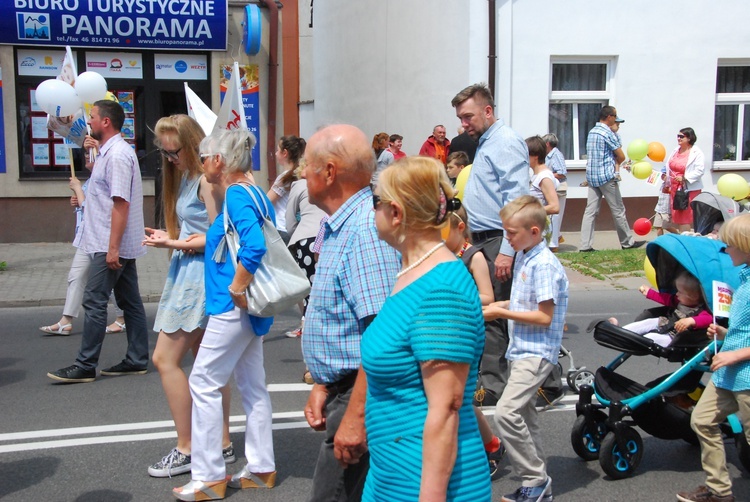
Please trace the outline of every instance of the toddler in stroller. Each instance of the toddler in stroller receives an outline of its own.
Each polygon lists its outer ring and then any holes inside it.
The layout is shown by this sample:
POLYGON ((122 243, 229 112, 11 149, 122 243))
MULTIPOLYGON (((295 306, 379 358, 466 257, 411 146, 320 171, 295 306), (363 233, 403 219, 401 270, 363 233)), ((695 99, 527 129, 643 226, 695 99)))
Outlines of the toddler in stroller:
MULTIPOLYGON (((638 290, 647 298, 670 308, 665 315, 651 317, 625 325, 623 328, 644 336, 654 341, 662 347, 666 347, 670 345, 676 335, 690 329, 706 329, 712 323, 712 314, 708 311, 704 301, 700 283, 696 277, 684 270, 678 274, 675 280, 676 294, 657 291, 645 285, 641 286, 638 290)), ((607 320, 612 324, 618 327, 619 323, 616 318, 612 317, 607 320)))
MULTIPOLYGON (((617 350, 620 354, 610 363, 597 369, 592 386, 582 386, 576 406, 577 417, 571 432, 571 443, 575 452, 585 460, 598 460, 603 471, 615 480, 631 476, 641 462, 644 445, 636 427, 656 438, 665 439, 681 439, 696 445, 698 440, 690 425, 691 409, 700 394, 702 375, 711 370, 705 360, 714 353, 714 344, 707 345, 709 340, 704 329, 690 329, 677 333, 667 348, 647 338, 605 321, 599 321, 594 328, 594 339, 599 345, 617 350), (675 371, 644 383, 636 382, 617 371, 631 356, 655 356, 680 365, 675 371)), ((647 246, 647 257, 656 270, 656 282, 660 292, 674 294, 676 289, 675 279, 687 271, 699 280, 704 303, 712 290, 713 281, 725 282, 735 289, 739 284, 739 269, 733 266, 729 257, 721 251, 726 247, 722 242, 704 237, 671 234, 660 236, 647 246)), ((651 318, 664 315, 668 307, 658 307, 645 312, 642 316, 651 318)), ((740 432, 744 443, 744 434, 732 427, 732 433, 740 432)))

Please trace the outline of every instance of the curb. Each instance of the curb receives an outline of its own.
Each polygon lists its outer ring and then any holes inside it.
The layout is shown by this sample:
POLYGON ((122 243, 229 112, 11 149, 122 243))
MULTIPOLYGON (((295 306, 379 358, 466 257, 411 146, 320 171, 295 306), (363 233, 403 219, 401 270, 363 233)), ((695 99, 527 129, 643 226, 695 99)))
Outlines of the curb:
MULTIPOLYGON (((10 300, 0 300, 0 309, 7 308, 40 307, 64 306, 65 302, 65 298, 49 298, 47 299, 10 300)), ((158 303, 161 297, 161 293, 157 294, 149 295, 141 295, 141 299, 144 304, 149 303, 158 303)))

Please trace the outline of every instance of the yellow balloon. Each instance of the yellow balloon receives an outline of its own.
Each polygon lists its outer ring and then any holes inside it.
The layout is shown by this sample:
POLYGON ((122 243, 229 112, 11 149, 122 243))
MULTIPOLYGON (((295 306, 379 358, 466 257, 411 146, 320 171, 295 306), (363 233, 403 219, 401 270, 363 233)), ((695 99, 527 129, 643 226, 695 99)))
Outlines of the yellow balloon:
POLYGON ((656 289, 658 289, 656 278, 656 272, 647 255, 644 260, 644 271, 647 279, 650 284, 656 289))
POLYGON ((653 170, 651 164, 646 161, 639 161, 632 165, 631 171, 634 177, 638 179, 647 179, 651 174, 653 170))
POLYGON ((738 174, 732 173, 728 173, 721 176, 717 182, 717 188, 720 194, 737 201, 744 199, 750 194, 750 187, 744 177, 738 174))
POLYGON ((463 201, 464 189, 469 177, 470 171, 471 173, 472 164, 469 164, 461 171, 457 177, 456 181, 455 188, 457 192, 456 197, 463 201))

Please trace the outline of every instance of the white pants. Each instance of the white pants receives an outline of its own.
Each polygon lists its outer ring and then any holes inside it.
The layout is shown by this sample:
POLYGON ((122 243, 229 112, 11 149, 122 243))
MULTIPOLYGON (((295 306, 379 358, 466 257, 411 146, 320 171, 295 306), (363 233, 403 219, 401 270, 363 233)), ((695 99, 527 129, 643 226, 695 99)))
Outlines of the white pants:
POLYGON ((563 219, 566 201, 567 190, 561 192, 558 190, 557 192, 559 204, 559 213, 551 215, 552 229, 551 239, 549 243, 549 247, 555 248, 559 247, 559 240, 562 221, 563 219))
POLYGON ((262 338, 255 335, 250 324, 248 315, 236 308, 231 311, 210 317, 189 380, 193 400, 192 417, 192 452, 191 465, 192 479, 205 482, 224 480, 226 475, 225 463, 222 456, 223 416, 221 388, 227 384, 233 372, 246 414, 245 453, 250 471, 256 473, 275 472, 272 431, 272 412, 270 396, 266 388, 262 338))
POLYGON ((668 334, 661 334, 657 332, 659 325, 660 317, 656 317, 654 318, 649 318, 631 323, 627 325, 623 326, 623 328, 643 336, 654 341, 659 345, 665 347, 669 346, 672 340, 671 336, 668 334))
MULTIPOLYGON (((68 286, 66 294, 66 299, 62 315, 70 317, 77 318, 81 308, 83 296, 87 281, 91 260, 91 256, 80 249, 77 249, 72 262, 68 277, 68 286)), ((110 298, 114 306, 117 317, 123 317, 123 312, 116 304, 113 293, 111 293, 110 298)))

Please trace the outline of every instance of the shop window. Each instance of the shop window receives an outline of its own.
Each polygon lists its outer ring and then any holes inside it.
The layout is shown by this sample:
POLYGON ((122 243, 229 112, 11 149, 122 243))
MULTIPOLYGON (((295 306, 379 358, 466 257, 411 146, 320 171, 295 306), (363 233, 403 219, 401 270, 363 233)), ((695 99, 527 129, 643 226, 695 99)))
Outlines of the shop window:
MULTIPOLYGON (((132 61, 137 61, 138 75, 125 78, 106 77, 109 90, 118 98, 125 111, 125 123, 122 130, 123 137, 133 148, 138 158, 143 178, 158 178, 162 160, 153 144, 152 130, 159 118, 175 113, 187 113, 183 81, 187 81, 192 89, 206 102, 210 102, 210 83, 207 78, 209 71, 207 53, 193 53, 179 56, 192 64, 183 73, 179 73, 180 80, 169 74, 174 65, 156 64, 156 60, 163 55, 148 52, 136 53, 126 53, 110 51, 79 51, 74 53, 79 73, 84 72, 89 59, 96 59, 118 61, 126 54, 133 69, 132 61)), ((24 73, 25 69, 16 73, 17 119, 19 127, 19 178, 24 179, 66 179, 70 177, 68 150, 61 137, 47 129, 47 114, 34 102, 35 89, 43 81, 56 75, 24 73)), ((83 178, 88 177, 83 149, 72 149, 76 176, 83 178)), ((18 48, 16 54, 18 70, 26 68, 17 61, 23 62, 31 51, 33 56, 42 50, 18 48)), ((36 60, 55 60, 64 56, 64 51, 44 48, 43 55, 36 60)))
POLYGON ((750 64, 744 65, 720 65, 717 70, 715 114, 714 127, 713 155, 714 167, 721 169, 724 162, 724 168, 750 167, 750 162, 745 166, 739 163, 750 160, 750 64))
POLYGON ((610 61, 552 61, 549 109, 549 131, 557 135, 559 141, 558 148, 570 162, 569 167, 584 167, 586 158, 586 141, 589 130, 596 124, 601 107, 607 105, 610 100, 610 85, 612 65, 610 61))

